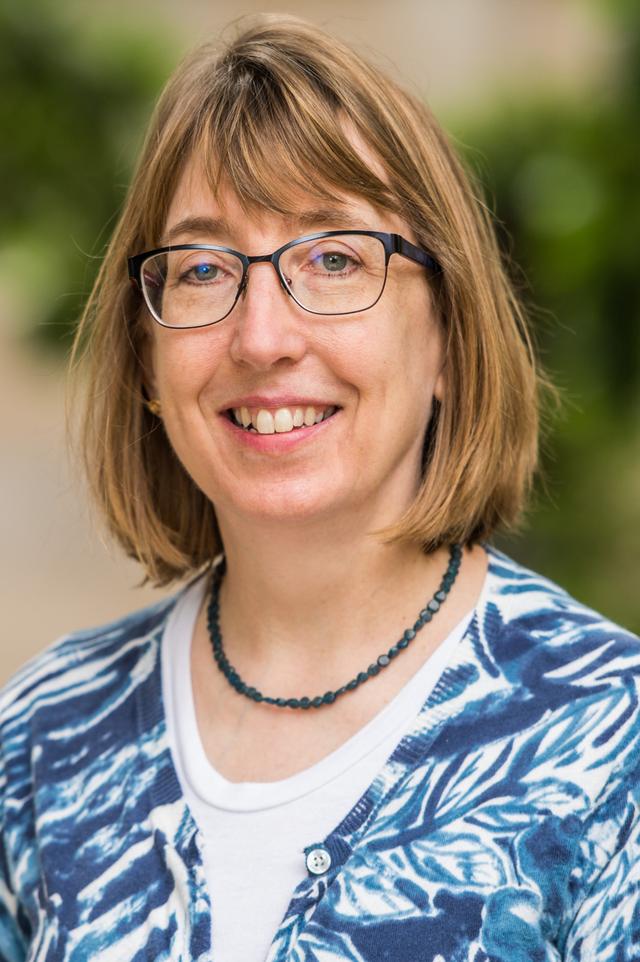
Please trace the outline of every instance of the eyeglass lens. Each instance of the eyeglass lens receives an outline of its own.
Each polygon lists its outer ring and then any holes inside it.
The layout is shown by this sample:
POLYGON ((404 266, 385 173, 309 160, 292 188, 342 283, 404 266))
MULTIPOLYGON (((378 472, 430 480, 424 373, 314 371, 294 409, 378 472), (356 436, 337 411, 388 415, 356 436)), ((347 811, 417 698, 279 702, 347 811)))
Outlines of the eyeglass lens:
MULTIPOLYGON (((353 234, 306 241, 286 249, 280 257, 280 270, 291 293, 299 305, 309 311, 321 314, 341 314, 366 310, 376 302, 384 288, 386 259, 384 246, 378 238, 353 234)), ((149 257, 142 266, 142 286, 149 307, 159 321, 172 327, 195 327, 214 323, 226 316, 234 305, 243 274, 243 262, 234 254, 223 251, 197 250, 175 250, 149 257)))

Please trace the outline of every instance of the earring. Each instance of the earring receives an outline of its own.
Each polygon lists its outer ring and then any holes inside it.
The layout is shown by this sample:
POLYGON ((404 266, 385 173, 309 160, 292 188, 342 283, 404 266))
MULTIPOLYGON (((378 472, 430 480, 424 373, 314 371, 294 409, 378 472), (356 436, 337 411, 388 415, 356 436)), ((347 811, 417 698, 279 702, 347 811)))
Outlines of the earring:
POLYGON ((152 399, 144 401, 145 405, 149 411, 157 417, 161 417, 161 403, 159 399, 152 399))

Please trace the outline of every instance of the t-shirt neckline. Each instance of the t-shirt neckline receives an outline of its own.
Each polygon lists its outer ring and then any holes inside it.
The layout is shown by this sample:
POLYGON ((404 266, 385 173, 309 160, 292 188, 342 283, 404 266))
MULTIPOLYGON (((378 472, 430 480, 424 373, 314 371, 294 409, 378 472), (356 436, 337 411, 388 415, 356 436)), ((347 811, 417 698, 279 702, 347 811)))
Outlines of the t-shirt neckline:
POLYGON ((197 727, 190 668, 191 641, 195 622, 207 584, 206 573, 189 585, 178 599, 167 621, 161 644, 163 695, 170 746, 179 780, 190 788, 203 803, 227 810, 248 812, 267 809, 292 801, 317 789, 342 773, 379 745, 394 730, 399 741, 412 725, 443 673, 453 654, 467 633, 477 611, 481 608, 488 588, 491 556, 476 606, 461 619, 447 637, 387 705, 343 744, 311 766, 284 779, 271 782, 231 782, 219 773, 208 759, 197 727))

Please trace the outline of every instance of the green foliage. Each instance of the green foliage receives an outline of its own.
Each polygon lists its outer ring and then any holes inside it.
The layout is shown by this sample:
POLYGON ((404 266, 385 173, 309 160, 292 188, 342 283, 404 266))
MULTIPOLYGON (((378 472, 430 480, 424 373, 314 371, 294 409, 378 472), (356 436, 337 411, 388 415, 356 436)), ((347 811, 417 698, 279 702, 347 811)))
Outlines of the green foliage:
POLYGON ((103 249, 124 196, 134 157, 159 88, 168 72, 169 50, 159 34, 120 28, 96 18, 92 9, 93 25, 74 26, 52 2, 32 0, 27 7, 9 2, 0 5, 0 102, 0 126, 8 140, 0 154, 0 183, 4 184, 0 239, 3 281, 24 295, 39 341, 65 348, 83 301, 92 284, 103 249))
POLYGON ((629 404, 637 387, 640 340, 640 286, 638 282, 637 230, 640 219, 640 184, 637 173, 640 150, 640 122, 637 114, 621 101, 604 109, 583 109, 559 104, 506 106, 502 112, 465 136, 486 158, 486 169, 498 216, 513 239, 513 257, 525 270, 537 303, 552 312, 560 323, 543 325, 541 346, 560 375, 570 374, 572 387, 585 401, 597 400, 614 413, 629 404))
POLYGON ((469 164, 487 189, 491 206, 499 219, 502 244, 507 259, 521 266, 525 276, 513 269, 516 282, 528 304, 542 361, 565 395, 564 411, 542 458, 548 489, 540 492, 523 544, 504 539, 504 547, 549 574, 583 600, 639 632, 640 610, 637 587, 640 555, 640 275, 638 255, 638 227, 640 223, 640 115, 636 34, 627 35, 627 50, 633 61, 622 66, 618 88, 595 101, 564 103, 557 98, 516 104, 508 101, 493 107, 492 114, 458 126, 469 164))

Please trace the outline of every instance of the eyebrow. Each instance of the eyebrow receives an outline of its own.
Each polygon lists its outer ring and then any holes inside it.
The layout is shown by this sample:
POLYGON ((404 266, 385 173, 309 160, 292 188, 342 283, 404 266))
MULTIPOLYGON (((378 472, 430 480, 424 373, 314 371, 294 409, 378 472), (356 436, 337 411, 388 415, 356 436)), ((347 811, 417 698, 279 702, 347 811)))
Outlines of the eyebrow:
POLYGON ((352 229, 367 229, 371 226, 367 223, 367 218, 362 215, 356 216, 345 208, 326 208, 314 208, 304 211, 290 219, 292 224, 296 224, 303 230, 325 227, 331 229, 347 228, 352 229))
POLYGON ((182 219, 165 232, 161 240, 161 246, 168 246, 175 240, 185 235, 193 236, 200 235, 229 237, 232 232, 229 223, 222 217, 215 218, 208 216, 195 216, 182 219))
MULTIPOLYGON (((303 233, 317 229, 372 229, 366 218, 361 215, 356 216, 345 208, 324 207, 308 209, 285 219, 293 229, 299 229, 303 233)), ((221 238, 231 238, 234 232, 229 222, 224 217, 194 216, 182 219, 166 231, 160 242, 160 246, 168 246, 179 238, 187 236, 201 236, 221 238)))

